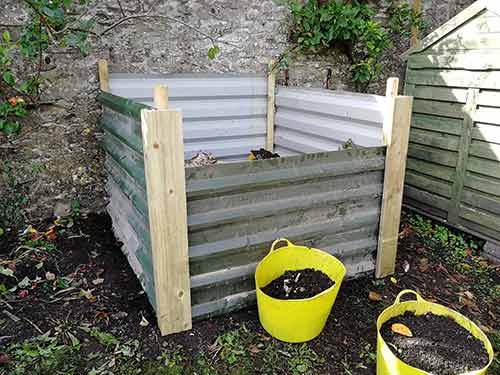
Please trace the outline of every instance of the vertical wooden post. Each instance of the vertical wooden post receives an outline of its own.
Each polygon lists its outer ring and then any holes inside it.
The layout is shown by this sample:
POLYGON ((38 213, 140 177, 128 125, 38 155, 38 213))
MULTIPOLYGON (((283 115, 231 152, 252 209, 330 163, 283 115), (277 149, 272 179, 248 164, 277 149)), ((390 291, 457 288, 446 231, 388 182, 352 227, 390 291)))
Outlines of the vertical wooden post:
POLYGON ((405 96, 393 96, 397 89, 397 85, 393 79, 389 79, 388 83, 387 112, 383 127, 383 134, 384 142, 387 147, 380 223, 376 264, 376 277, 380 278, 394 273, 396 258, 401 211, 409 136, 412 111, 413 98, 405 96))
POLYGON ((275 106, 275 94, 276 72, 276 60, 270 60, 268 67, 268 72, 267 95, 267 121, 266 150, 273 152, 274 150, 274 128, 275 106))
MULTIPOLYGON (((188 257, 187 217, 182 118, 180 111, 163 109, 161 110, 141 110, 141 120, 143 141, 145 173, 148 199, 149 221, 154 269, 154 276, 156 300, 156 310, 159 326, 163 335, 187 330, 192 327, 189 266, 188 257)), ((166 89, 155 90, 155 104, 161 107, 167 107, 166 89)))
POLYGON ((109 92, 110 88, 109 83, 109 73, 108 64, 107 60, 101 58, 98 62, 98 71, 100 86, 100 90, 104 92, 109 92))
POLYGON ((168 109, 168 87, 164 85, 155 85, 154 88, 154 107, 159 110, 164 110, 168 109))
MULTIPOLYGON (((414 47, 417 43, 419 35, 419 28, 415 26, 413 26, 411 30, 411 37, 410 46, 414 47)), ((422 11, 422 7, 421 0, 413 0, 413 11, 415 15, 420 15, 422 11)))

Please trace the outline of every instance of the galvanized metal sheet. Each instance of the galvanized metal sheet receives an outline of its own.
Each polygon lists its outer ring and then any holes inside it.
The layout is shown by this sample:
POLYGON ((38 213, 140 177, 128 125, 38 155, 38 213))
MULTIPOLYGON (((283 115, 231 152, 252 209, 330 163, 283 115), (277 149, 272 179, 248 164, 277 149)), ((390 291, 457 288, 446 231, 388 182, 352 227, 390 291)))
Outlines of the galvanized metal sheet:
POLYGON ((155 75, 147 74, 132 75, 128 74, 110 74, 110 93, 132 99, 138 102, 152 106, 153 102, 152 96, 154 86, 160 84, 168 86, 169 92, 169 107, 182 110, 186 149, 185 158, 189 159, 198 151, 210 152, 217 158, 227 161, 244 160, 251 149, 257 149, 265 146, 267 107, 267 78, 263 75, 198 74, 155 75))
POLYGON ((359 147, 373 147, 382 145, 382 127, 386 102, 386 97, 342 92, 333 92, 329 90, 309 89, 300 89, 279 87, 276 98, 275 135, 275 146, 287 155, 294 155, 302 153, 339 150, 346 141, 351 141, 359 147))

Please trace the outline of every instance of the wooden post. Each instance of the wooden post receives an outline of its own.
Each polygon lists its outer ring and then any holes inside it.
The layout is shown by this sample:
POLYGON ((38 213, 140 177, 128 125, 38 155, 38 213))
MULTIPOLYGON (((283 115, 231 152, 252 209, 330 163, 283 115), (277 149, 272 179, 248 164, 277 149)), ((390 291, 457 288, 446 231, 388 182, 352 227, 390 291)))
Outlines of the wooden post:
POLYGON ((266 150, 273 152, 274 150, 274 134, 275 100, 275 94, 276 72, 276 60, 271 60, 268 65, 268 72, 267 95, 267 121, 266 150))
MULTIPOLYGON (((415 26, 413 26, 411 30, 411 38, 410 45, 411 47, 415 46, 418 40, 419 34, 419 28, 415 26)), ((415 15, 420 15, 422 10, 422 7, 421 0, 413 0, 413 11, 415 15)))
POLYGON ((98 62, 98 71, 100 86, 100 90, 105 92, 109 92, 110 91, 109 80, 109 73, 108 64, 107 60, 101 58, 98 62))
POLYGON ((164 110, 168 109, 168 87, 164 85, 155 85, 154 88, 154 107, 159 110, 164 110))
POLYGON ((384 142, 387 147, 380 223, 376 264, 376 277, 381 278, 394 273, 396 258, 401 211, 408 146, 412 109, 413 98, 405 96, 393 96, 397 91, 397 84, 394 79, 389 79, 388 84, 387 112, 383 127, 383 136, 384 142))
MULTIPOLYGON (((163 335, 188 330, 192 325, 189 265, 188 257, 187 217, 182 120, 181 112, 174 110, 163 109, 161 110, 142 110, 141 115, 145 172, 148 201, 149 221, 154 271, 154 276, 156 300, 156 310, 159 327, 163 335)), ((155 90, 155 104, 166 108, 166 89, 155 90)))

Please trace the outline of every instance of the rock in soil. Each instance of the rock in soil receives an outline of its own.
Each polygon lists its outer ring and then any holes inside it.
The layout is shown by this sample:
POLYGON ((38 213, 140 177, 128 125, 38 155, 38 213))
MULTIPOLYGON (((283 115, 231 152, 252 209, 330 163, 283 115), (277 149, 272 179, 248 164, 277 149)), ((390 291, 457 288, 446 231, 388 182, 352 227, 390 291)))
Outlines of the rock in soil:
POLYGON ((438 375, 453 375, 478 370, 485 367, 490 359, 482 342, 474 337, 465 329, 450 318, 431 314, 417 316, 413 313, 407 312, 402 316, 392 318, 381 327, 381 335, 394 354, 405 363, 421 370, 438 375), (402 323, 411 330, 413 337, 408 337, 392 332, 391 326, 396 323, 402 323))
POLYGON ((320 270, 308 269, 298 270, 294 271, 288 270, 282 275, 261 289, 266 294, 277 299, 299 299, 310 298, 328 289, 336 283, 320 270))

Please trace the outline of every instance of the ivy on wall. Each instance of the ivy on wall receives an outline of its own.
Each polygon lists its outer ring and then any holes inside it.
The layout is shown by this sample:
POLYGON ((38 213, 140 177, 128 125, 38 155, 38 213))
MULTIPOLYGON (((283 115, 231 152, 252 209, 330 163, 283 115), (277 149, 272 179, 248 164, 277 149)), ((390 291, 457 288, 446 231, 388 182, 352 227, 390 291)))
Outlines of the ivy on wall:
POLYGON ((398 1, 388 1, 389 24, 387 28, 374 18, 377 12, 373 6, 362 1, 354 0, 331 0, 327 1, 313 0, 278 0, 278 3, 287 6, 290 12, 289 23, 289 33, 292 46, 279 59, 280 67, 285 67, 289 65, 295 55, 326 54, 340 51, 346 55, 351 65, 352 79, 359 91, 365 91, 371 81, 378 78, 383 73, 383 65, 381 61, 384 52, 391 47, 391 32, 409 36, 412 27, 422 27, 421 16, 416 14, 406 0, 398 1))

